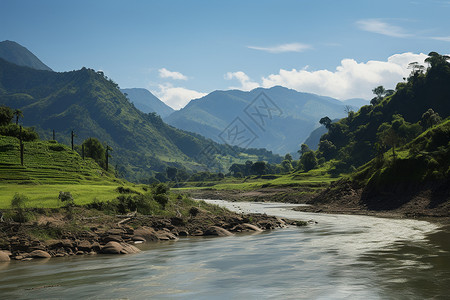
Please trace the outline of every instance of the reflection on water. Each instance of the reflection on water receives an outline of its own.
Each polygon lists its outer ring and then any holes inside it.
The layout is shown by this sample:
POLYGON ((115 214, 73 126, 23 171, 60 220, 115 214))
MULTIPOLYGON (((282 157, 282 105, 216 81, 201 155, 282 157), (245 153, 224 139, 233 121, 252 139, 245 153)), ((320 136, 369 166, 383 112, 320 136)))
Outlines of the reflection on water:
POLYGON ((297 212, 287 209, 293 205, 257 203, 236 203, 214 202, 238 211, 259 212, 296 219, 315 219, 319 224, 303 227, 293 227, 260 234, 245 234, 222 238, 190 238, 168 243, 143 244, 143 252, 133 255, 59 258, 47 261, 15 262, 0 265, 0 299, 50 299, 71 298, 116 299, 120 298, 139 299, 160 298, 179 299, 265 299, 269 298, 292 299, 361 299, 445 299, 449 293, 450 281, 449 228, 442 228, 424 221, 383 219, 363 216, 325 215, 297 212))

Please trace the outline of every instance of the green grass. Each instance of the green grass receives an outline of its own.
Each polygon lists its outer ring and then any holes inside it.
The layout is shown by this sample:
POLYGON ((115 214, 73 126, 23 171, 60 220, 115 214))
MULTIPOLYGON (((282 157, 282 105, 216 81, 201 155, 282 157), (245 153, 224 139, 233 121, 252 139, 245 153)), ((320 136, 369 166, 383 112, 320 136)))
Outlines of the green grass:
POLYGON ((245 178, 226 178, 223 180, 216 182, 188 182, 183 187, 175 189, 176 190, 210 189, 221 190, 254 190, 262 188, 278 188, 289 187, 315 189, 323 188, 333 181, 334 181, 340 178, 332 177, 327 171, 329 166, 325 166, 318 169, 312 170, 308 172, 295 172, 288 174, 267 175, 259 176, 252 176, 245 178))
POLYGON ((29 199, 28 207, 52 208, 61 206, 58 197, 60 191, 69 192, 73 195, 75 203, 81 205, 89 203, 96 199, 100 202, 113 199, 120 195, 116 190, 118 186, 124 186, 143 192, 140 187, 134 187, 131 183, 118 179, 111 173, 107 172, 101 168, 90 158, 82 159, 80 155, 66 146, 50 141, 36 141, 24 143, 24 167, 20 163, 19 142, 17 138, 0 136, 0 209, 9 208, 11 200, 15 193, 25 194, 29 199))

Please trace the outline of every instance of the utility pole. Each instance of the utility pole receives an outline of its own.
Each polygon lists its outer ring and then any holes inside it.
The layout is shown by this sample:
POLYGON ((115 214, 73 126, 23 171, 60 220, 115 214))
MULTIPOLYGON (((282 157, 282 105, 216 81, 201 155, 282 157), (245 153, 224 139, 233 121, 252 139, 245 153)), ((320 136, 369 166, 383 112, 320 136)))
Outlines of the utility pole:
POLYGON ((82 157, 83 161, 85 157, 84 152, 85 147, 83 142, 82 147, 82 157))
POLYGON ((71 132, 71 147, 73 151, 74 149, 74 139, 75 135, 73 129, 71 132))
POLYGON ((20 142, 20 156, 21 164, 23 167, 24 163, 24 145, 22 139, 22 126, 20 126, 19 140, 20 142))
POLYGON ((106 171, 108 171, 109 167, 109 160, 110 154, 109 156, 109 151, 113 151, 113 150, 108 144, 106 147, 106 171))
POLYGON ((55 130, 53 128, 53 140, 55 140, 55 130))

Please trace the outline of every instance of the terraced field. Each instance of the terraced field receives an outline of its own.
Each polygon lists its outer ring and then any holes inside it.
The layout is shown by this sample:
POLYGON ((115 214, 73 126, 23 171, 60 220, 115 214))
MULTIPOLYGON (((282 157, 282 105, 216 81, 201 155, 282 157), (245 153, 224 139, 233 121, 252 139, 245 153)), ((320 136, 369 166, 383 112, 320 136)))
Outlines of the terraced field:
POLYGON ((57 207, 62 205, 58 199, 59 191, 70 192, 73 196, 76 204, 85 204, 94 200, 105 201, 118 197, 117 186, 133 186, 130 182, 116 178, 113 173, 104 171, 96 162, 89 158, 84 159, 69 147, 53 141, 36 141, 24 143, 24 166, 21 165, 19 139, 12 137, 0 136, 0 209, 8 208, 15 193, 25 194, 29 199, 28 207, 57 207))

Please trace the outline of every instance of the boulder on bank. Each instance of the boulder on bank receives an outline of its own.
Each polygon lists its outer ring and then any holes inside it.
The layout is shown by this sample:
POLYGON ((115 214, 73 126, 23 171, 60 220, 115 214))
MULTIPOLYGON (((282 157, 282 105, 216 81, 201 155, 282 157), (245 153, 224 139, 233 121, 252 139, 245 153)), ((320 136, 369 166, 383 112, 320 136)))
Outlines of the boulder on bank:
POLYGON ((29 258, 51 258, 51 256, 48 252, 41 250, 35 250, 33 251, 26 256, 29 258))
POLYGON ((248 223, 243 223, 242 226, 243 227, 248 230, 258 232, 262 232, 263 230, 256 226, 248 223))
POLYGON ((158 241, 159 239, 154 229, 146 226, 134 230, 134 234, 132 238, 133 240, 138 241, 158 241))
POLYGON ((0 251, 0 262, 6 262, 10 261, 10 257, 11 253, 8 251, 0 251))
POLYGON ((231 236, 234 234, 229 231, 223 228, 216 226, 210 226, 204 233, 204 235, 208 235, 219 236, 223 237, 226 236, 231 236))
POLYGON ((101 248, 101 253, 108 254, 131 254, 140 252, 140 250, 134 246, 124 243, 120 243, 112 241, 111 241, 101 248))

